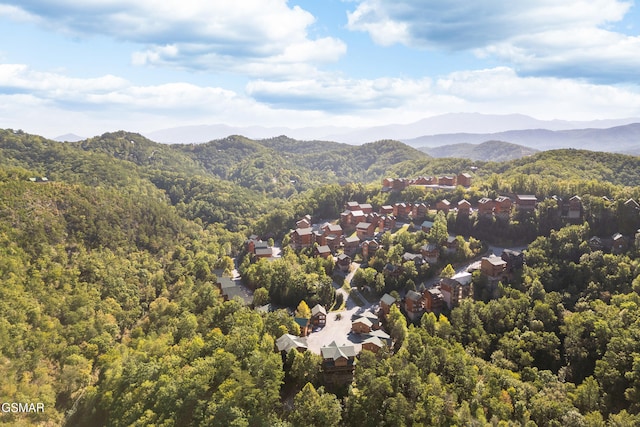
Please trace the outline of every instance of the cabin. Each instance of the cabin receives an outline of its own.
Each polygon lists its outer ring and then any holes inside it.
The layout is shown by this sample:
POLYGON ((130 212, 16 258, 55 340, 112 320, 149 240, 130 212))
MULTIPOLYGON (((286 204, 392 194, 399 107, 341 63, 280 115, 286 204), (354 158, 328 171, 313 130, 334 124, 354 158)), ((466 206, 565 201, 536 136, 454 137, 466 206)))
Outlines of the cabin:
POLYGON ((458 214, 466 215, 470 215, 471 211, 471 203, 465 199, 463 199, 458 202, 457 206, 457 210, 458 214))
POLYGON ((423 223, 421 225, 421 230, 426 233, 429 233, 434 224, 434 222, 432 221, 423 221, 423 223))
POLYGON ((442 295, 442 299, 449 309, 456 307, 462 299, 470 297, 472 294, 472 287, 470 283, 463 283, 453 278, 442 278, 439 283, 438 286, 442 295))
POLYGON ((302 337, 306 337, 311 331, 311 326, 310 319, 308 318, 294 317, 294 319, 295 323, 299 325, 300 331, 300 336, 302 337))
POLYGON ((537 199, 535 195, 521 195, 519 194, 515 196, 515 203, 517 211, 534 211, 537 203, 537 199))
POLYGON ((360 240, 358 237, 354 236, 352 237, 348 237, 344 238, 344 243, 343 241, 344 249, 344 253, 352 257, 356 255, 357 252, 360 245, 360 240))
POLYGON ((510 249, 504 249, 501 255, 501 259, 506 262, 506 272, 510 273, 517 270, 522 270, 524 265, 524 256, 523 252, 519 251, 515 251, 510 249))
POLYGON ((327 315, 326 309, 320 304, 316 304, 311 310, 311 325, 318 326, 322 327, 326 325, 326 321, 327 315))
POLYGON ((439 287, 435 287, 424 290, 422 293, 423 306, 426 312, 433 312, 440 313, 443 308, 444 304, 444 300, 443 295, 439 287))
POLYGON ((352 261, 352 259, 349 255, 342 253, 344 254, 339 254, 337 257, 336 264, 339 270, 343 272, 348 273, 350 269, 352 261))
POLYGON ((500 257, 492 254, 488 257, 483 257, 481 261, 481 273, 492 278, 496 278, 501 276, 506 273, 507 266, 507 262, 500 257))
POLYGON ((442 200, 437 202, 436 205, 436 209, 439 213, 439 211, 443 211, 446 215, 448 213, 451 207, 451 203, 448 200, 444 199, 442 200))
POLYGON ((457 184, 466 188, 470 187, 472 182, 472 177, 470 174, 466 173, 459 173, 457 177, 457 184))
POLYGON ((496 202, 493 200, 489 198, 483 197, 485 198, 481 198, 478 202, 478 214, 479 216, 490 217, 493 215, 494 207, 496 202))
POLYGON ((506 196, 499 196, 495 199, 494 208, 494 213, 497 217, 504 218, 509 218, 511 212, 512 206, 512 202, 510 198, 506 196))
POLYGON ((433 243, 429 243, 425 245, 424 244, 421 248, 421 253, 425 261, 430 262, 428 263, 434 264, 438 262, 439 256, 439 249, 437 245, 433 243))
POLYGON ((575 195, 569 199, 568 204, 567 217, 571 220, 581 220, 583 215, 583 208, 582 201, 580 197, 575 195))
POLYGON ((375 234, 376 225, 375 223, 359 222, 356 227, 356 233, 357 237, 361 240, 365 240, 373 238, 375 234))
POLYGON ((366 317, 360 317, 352 322, 352 326, 351 331, 357 334, 365 334, 371 332, 373 325, 372 321, 366 317))
POLYGON ((457 181, 457 177, 455 176, 439 176, 438 179, 438 185, 443 186, 456 186, 457 181))
POLYGON ((362 343, 362 349, 365 350, 372 351, 370 352, 376 353, 382 349, 385 345, 385 344, 379 337, 375 336, 370 336, 369 338, 365 339, 362 343))
POLYGON ((328 258, 333 255, 332 254, 331 249, 328 245, 320 245, 315 248, 315 251, 316 255, 322 258, 328 258))
POLYGON ((379 243, 374 240, 366 240, 362 242, 360 246, 362 255, 365 260, 367 260, 376 253, 380 246, 379 243))
POLYGON ((396 304, 397 302, 396 298, 390 295, 385 293, 382 297, 380 301, 380 309, 382 313, 383 316, 386 316, 389 312, 391 306, 396 304))
POLYGON ((422 295, 415 291, 411 290, 406 293, 404 306, 406 311, 407 315, 411 321, 415 321, 421 317, 424 312, 424 308, 422 302, 422 295))
POLYGON ((325 383, 338 385, 343 384, 348 384, 352 382, 356 363, 356 351, 354 345, 338 345, 334 340, 332 343, 321 348, 321 355, 323 359, 322 366, 323 376, 325 383))
POLYGON ((284 334, 276 340, 276 346, 279 352, 283 353, 285 355, 294 349, 299 352, 303 352, 308 349, 307 338, 303 337, 299 337, 294 335, 288 334, 284 334))
POLYGON ((308 227, 309 228, 298 228, 294 230, 290 233, 290 246, 295 250, 312 247, 315 242, 315 235, 312 228, 308 227))

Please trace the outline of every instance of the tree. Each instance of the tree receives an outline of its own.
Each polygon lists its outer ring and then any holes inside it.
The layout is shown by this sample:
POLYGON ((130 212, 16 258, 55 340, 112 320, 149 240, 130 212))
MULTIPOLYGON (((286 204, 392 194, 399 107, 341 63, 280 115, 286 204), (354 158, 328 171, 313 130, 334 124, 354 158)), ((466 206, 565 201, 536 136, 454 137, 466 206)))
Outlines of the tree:
POLYGON ((443 212, 441 210, 435 217, 433 225, 430 230, 428 234, 428 240, 440 246, 447 240, 448 236, 447 220, 443 212))
POLYGON ((253 305, 254 307, 258 307, 267 304, 269 301, 269 293, 267 289, 263 287, 255 290, 253 296, 253 305))
POLYGON ((456 272, 455 271, 455 270, 451 264, 449 264, 445 267, 444 267, 440 274, 440 277, 443 278, 450 278, 454 276, 456 272))
POLYGON ((407 335, 407 323, 405 318, 396 305, 391 305, 389 313, 387 317, 387 324, 391 338, 394 340, 394 347, 396 350, 400 349, 407 335))
POLYGON ((294 409, 288 418, 294 427, 304 427, 308 426, 317 427, 327 427, 338 426, 341 421, 341 415, 342 409, 340 404, 335 395, 327 393, 321 388, 317 391, 311 383, 307 383, 302 389, 294 398, 294 409))
POLYGON ((298 305, 295 313, 297 318, 298 317, 303 318, 307 318, 307 319, 311 317, 311 311, 309 307, 306 302, 303 299, 298 305))

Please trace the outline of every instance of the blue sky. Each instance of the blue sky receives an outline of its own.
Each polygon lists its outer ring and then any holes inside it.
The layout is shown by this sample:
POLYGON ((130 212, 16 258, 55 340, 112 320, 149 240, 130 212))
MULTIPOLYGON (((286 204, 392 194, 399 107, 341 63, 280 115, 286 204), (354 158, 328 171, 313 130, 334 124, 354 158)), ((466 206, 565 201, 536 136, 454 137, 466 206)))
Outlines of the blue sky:
POLYGON ((57 0, 0 0, 0 127, 19 129, 52 137, 69 132, 89 136, 116 129, 146 132, 175 126, 213 124, 303 127, 308 126, 368 126, 409 122, 448 112, 519 113, 542 119, 583 120, 640 117, 640 11, 632 1, 604 0, 469 1, 455 0, 238 0, 229 3, 193 0, 57 0))

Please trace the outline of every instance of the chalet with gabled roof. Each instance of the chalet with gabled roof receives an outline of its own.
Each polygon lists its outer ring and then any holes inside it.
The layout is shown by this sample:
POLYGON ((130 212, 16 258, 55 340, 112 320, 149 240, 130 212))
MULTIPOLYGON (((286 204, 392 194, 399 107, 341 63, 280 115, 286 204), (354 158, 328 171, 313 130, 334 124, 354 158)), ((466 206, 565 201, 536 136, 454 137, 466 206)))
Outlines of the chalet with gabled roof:
POLYGON ((364 240, 360 245, 362 255, 365 260, 367 260, 371 257, 375 255, 380 246, 379 243, 374 240, 364 240))
POLYGON ((489 217, 493 216, 494 207, 496 202, 492 199, 486 197, 482 198, 478 201, 478 215, 481 216, 485 217, 489 217))
POLYGON ((381 298, 380 303, 380 309, 382 313, 383 316, 386 316, 389 312, 391 306, 397 304, 397 299, 392 296, 388 294, 385 293, 381 298))
POLYGON ((457 206, 457 210, 458 214, 466 215, 468 216, 471 212, 471 203, 465 199, 463 199, 458 202, 457 206))
POLYGON ((472 177, 470 174, 466 173, 459 173, 457 177, 457 184, 466 188, 470 187, 472 182, 472 177))
POLYGON ((276 346, 279 352, 286 354, 290 351, 294 349, 299 352, 303 352, 308 349, 307 338, 303 337, 299 337, 294 335, 288 334, 284 334, 276 340, 276 346))
POLYGON ((537 203, 537 199, 535 195, 525 195, 517 194, 515 197, 515 203, 517 211, 534 211, 537 203))
POLYGON ((405 300, 405 311, 412 322, 420 318, 424 312, 424 308, 422 302, 422 298, 421 294, 415 291, 411 290, 406 293, 405 300))
POLYGON ((311 247, 315 242, 315 235, 312 228, 308 227, 309 228, 298 228, 294 230, 290 233, 290 241, 291 247, 295 250, 311 247))
POLYGON ((483 257, 481 261, 481 272, 490 278, 499 278, 505 275, 507 267, 507 262, 500 257, 493 254, 488 257, 483 257))
POLYGON ((316 304, 311 310, 311 322, 314 326, 318 326, 322 327, 326 325, 326 321, 327 315, 326 309, 320 304, 316 304))
POLYGON ((446 303, 448 308, 451 309, 459 305, 459 303, 462 299, 470 297, 472 294, 472 288, 470 283, 463 283, 453 278, 442 278, 438 285, 443 298, 443 302, 446 303))
POLYGON ((448 213, 451 207, 451 203, 446 199, 445 199, 438 201, 436 204, 436 210, 439 211, 443 211, 445 214, 448 213))
POLYGON ((429 263, 434 264, 438 262, 439 256, 439 250, 438 245, 433 243, 429 243, 424 245, 419 249, 421 249, 421 253, 424 259, 429 263))
POLYGON ((356 351, 354 345, 339 345, 334 341, 330 344, 321 348, 321 355, 323 359, 322 366, 324 381, 329 384, 348 384, 353 380, 353 376, 356 364, 356 351))
POLYGON ((352 262, 352 258, 348 255, 344 253, 337 255, 336 263, 337 267, 343 272, 348 273, 352 262))
POLYGON ((317 256, 324 258, 328 258, 333 255, 332 254, 331 249, 328 245, 320 245, 316 247, 315 252, 317 256))
POLYGON ((375 234, 376 225, 375 223, 359 222, 356 227, 356 234, 360 240, 365 240, 373 238, 375 234))
POLYGON ((344 253, 352 257, 356 255, 357 252, 360 245, 360 240, 357 236, 353 236, 351 237, 345 237, 343 242, 344 248, 344 253))
POLYGON ((434 288, 425 289, 422 293, 423 306, 426 312, 433 312, 440 313, 443 308, 444 304, 444 298, 442 293, 439 287, 432 287, 434 288))
POLYGON ((511 213, 512 206, 512 202, 510 198, 506 196, 498 196, 495 200, 494 208, 494 212, 495 216, 502 218, 508 219, 510 217, 511 213))

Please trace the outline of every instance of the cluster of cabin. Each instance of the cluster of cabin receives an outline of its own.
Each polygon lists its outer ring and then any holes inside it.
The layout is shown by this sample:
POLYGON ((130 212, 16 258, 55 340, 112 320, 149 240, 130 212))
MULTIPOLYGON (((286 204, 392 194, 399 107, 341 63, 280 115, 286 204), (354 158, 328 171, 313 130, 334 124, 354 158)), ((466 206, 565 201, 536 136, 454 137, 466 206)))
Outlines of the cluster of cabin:
POLYGON ((382 191, 401 191, 410 186, 423 186, 427 188, 442 189, 450 189, 456 186, 471 187, 472 177, 469 173, 460 173, 456 175, 428 176, 422 176, 415 178, 384 178, 382 182, 382 191))
MULTIPOLYGON (((442 278, 433 286, 408 291, 403 299, 399 300, 388 294, 383 295, 380 301, 380 316, 384 318, 389 312, 391 306, 396 304, 411 322, 418 322, 426 312, 440 313, 445 309, 450 310, 458 306, 464 298, 473 298, 474 292, 471 272, 456 273, 452 278, 442 278)), ((522 252, 505 249, 500 257, 493 255, 482 258, 479 267, 480 271, 487 279, 489 284, 495 286, 498 282, 507 280, 512 272, 523 268, 524 262, 524 256, 522 252)))
POLYGON ((272 258, 274 254, 274 248, 264 241, 260 239, 255 235, 251 235, 246 242, 246 249, 248 253, 252 254, 254 258, 272 258))

